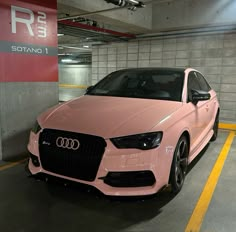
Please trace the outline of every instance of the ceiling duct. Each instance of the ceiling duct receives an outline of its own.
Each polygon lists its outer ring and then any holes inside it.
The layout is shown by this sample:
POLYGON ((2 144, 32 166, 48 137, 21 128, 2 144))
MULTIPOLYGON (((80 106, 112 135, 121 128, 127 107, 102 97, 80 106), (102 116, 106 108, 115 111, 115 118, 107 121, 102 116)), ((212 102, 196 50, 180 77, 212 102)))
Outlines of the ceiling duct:
POLYGON ((92 38, 93 41, 99 41, 108 42, 126 40, 135 39, 136 37, 134 34, 119 32, 95 26, 86 24, 80 22, 69 20, 60 20, 58 26, 59 24, 58 30, 59 32, 64 34, 69 35, 81 37, 87 37, 92 38))

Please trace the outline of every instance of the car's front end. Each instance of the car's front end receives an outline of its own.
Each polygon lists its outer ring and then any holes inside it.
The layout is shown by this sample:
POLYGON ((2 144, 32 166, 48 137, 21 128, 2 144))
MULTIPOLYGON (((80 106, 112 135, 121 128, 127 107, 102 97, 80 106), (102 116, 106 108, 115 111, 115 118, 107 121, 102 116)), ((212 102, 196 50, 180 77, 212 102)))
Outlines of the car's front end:
POLYGON ((171 152, 166 150, 171 141, 167 145, 167 141, 163 132, 163 122, 161 127, 153 126, 165 120, 171 114, 180 108, 182 104, 178 102, 172 102, 141 99, 137 103, 136 99, 112 98, 92 96, 84 96, 84 97, 58 107, 41 115, 31 132, 28 147, 30 153, 29 170, 34 175, 39 173, 43 173, 65 179, 82 183, 93 186, 106 195, 147 195, 155 193, 165 185, 168 181, 169 169, 164 167, 166 163, 170 162, 173 154, 173 148, 171 152), (114 112, 112 105, 126 109, 126 114, 114 112), (91 108, 96 111, 96 114, 89 114, 91 108), (106 106, 101 111, 100 104, 106 106), (163 109, 161 114, 159 111, 159 106, 163 109), (81 112, 78 108, 84 109, 81 112), (97 109, 94 105, 96 101, 97 109), (155 112, 159 112, 158 117, 155 112))
POLYGON ((111 140, 96 136, 52 129, 43 129, 38 133, 31 132, 30 138, 30 142, 28 146, 30 153, 29 169, 32 174, 44 173, 50 175, 94 186, 106 195, 145 195, 154 193, 163 186, 162 174, 156 171, 162 169, 158 166, 162 163, 158 161, 158 153, 161 153, 162 148, 160 146, 162 133, 158 132, 154 149, 147 148, 143 149, 134 148, 124 149, 117 148, 111 140), (77 150, 78 144, 79 140, 79 147, 77 150))

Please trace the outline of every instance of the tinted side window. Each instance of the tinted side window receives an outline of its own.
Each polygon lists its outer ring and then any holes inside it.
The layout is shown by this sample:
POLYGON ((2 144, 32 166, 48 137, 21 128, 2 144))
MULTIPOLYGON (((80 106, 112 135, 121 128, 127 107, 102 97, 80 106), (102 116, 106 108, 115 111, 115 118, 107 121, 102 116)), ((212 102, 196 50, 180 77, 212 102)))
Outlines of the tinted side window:
POLYGON ((192 72, 189 73, 188 80, 188 102, 191 101, 192 101, 192 94, 191 90, 201 90, 200 84, 197 78, 196 73, 192 71, 192 72))
POLYGON ((201 88, 200 84, 197 78, 196 77, 195 73, 194 72, 190 72, 189 74, 188 81, 188 89, 191 90, 200 90, 201 88))
POLYGON ((205 79, 200 73, 196 73, 197 75, 198 80, 201 88, 201 90, 208 92, 212 89, 211 88, 205 79))

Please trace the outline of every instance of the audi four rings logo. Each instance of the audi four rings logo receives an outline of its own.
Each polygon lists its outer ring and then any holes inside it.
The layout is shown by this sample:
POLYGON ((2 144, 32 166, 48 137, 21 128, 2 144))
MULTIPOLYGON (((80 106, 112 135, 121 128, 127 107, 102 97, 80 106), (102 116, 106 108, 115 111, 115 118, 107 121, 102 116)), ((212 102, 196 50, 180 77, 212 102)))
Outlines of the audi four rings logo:
POLYGON ((80 147, 80 142, 76 139, 67 138, 63 137, 58 137, 56 141, 56 143, 57 147, 62 148, 76 150, 80 147))

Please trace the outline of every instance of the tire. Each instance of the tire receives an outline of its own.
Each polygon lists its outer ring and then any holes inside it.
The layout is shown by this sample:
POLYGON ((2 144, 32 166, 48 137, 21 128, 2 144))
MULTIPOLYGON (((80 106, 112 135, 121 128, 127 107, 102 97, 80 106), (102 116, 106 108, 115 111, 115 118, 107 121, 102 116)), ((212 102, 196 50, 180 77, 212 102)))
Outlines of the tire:
POLYGON ((217 139, 218 133, 219 118, 219 113, 217 113, 217 116, 216 116, 213 128, 213 132, 214 132, 212 137, 210 141, 215 141, 217 139))
POLYGON ((170 181, 172 192, 172 193, 177 194, 181 189, 183 185, 185 177, 187 170, 188 163, 189 147, 188 141, 184 135, 182 135, 179 140, 177 144, 175 149, 171 167, 170 177, 170 181))

